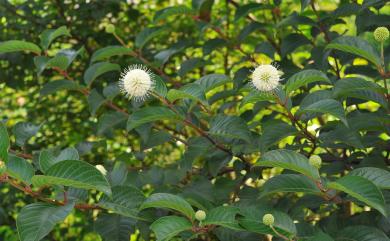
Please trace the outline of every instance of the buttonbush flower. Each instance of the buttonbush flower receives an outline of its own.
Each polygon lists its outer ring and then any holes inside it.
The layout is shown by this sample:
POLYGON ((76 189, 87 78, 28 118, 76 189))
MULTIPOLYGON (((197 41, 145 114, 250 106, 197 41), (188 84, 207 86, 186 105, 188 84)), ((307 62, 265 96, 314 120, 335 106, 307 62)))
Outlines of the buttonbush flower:
POLYGON ((274 216, 271 214, 265 214, 263 217, 263 221, 264 225, 270 226, 274 224, 274 216))
POLYGON ((282 72, 278 70, 275 66, 271 65, 261 65, 257 67, 256 68, 252 74, 252 83, 257 90, 264 91, 270 91, 276 89, 279 83, 282 72))
POLYGON ((376 28, 374 32, 374 36, 375 40, 379 42, 383 42, 387 40, 389 37, 389 29, 388 31, 387 27, 380 27, 376 28))
POLYGON ((122 72, 119 85, 122 93, 126 95, 129 99, 142 100, 146 99, 153 88, 154 84, 154 74, 146 67, 142 65, 131 65, 123 72, 122 72))

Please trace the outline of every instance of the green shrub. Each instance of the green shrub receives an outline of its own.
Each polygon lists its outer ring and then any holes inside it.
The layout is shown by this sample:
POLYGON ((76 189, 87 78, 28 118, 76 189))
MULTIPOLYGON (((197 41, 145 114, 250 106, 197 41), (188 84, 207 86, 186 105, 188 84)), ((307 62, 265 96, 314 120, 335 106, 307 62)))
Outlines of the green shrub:
POLYGON ((110 241, 137 240, 219 240, 223 241, 288 240, 324 241, 339 240, 374 241, 390 240, 390 191, 390 132, 388 80, 390 76, 389 41, 390 6, 384 1, 264 1, 260 2, 195 0, 178 4, 174 1, 51 1, 16 1, 0 1, 2 27, 0 49, 1 78, 0 109, 0 239, 28 241, 49 240, 106 240, 110 241))

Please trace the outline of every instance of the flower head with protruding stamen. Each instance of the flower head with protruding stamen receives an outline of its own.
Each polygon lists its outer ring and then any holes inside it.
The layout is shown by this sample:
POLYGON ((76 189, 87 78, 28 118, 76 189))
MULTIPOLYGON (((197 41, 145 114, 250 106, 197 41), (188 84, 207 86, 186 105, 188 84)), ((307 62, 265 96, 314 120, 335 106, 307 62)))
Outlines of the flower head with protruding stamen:
POLYGON ((138 100, 143 100, 147 98, 153 88, 154 84, 154 75, 149 69, 142 65, 131 65, 121 74, 120 83, 121 92, 125 94, 128 98, 138 100))
POLYGON ((270 91, 276 89, 279 84, 280 78, 282 74, 275 66, 271 65, 261 65, 257 67, 256 67, 252 74, 252 83, 254 87, 258 90, 263 91, 270 91))

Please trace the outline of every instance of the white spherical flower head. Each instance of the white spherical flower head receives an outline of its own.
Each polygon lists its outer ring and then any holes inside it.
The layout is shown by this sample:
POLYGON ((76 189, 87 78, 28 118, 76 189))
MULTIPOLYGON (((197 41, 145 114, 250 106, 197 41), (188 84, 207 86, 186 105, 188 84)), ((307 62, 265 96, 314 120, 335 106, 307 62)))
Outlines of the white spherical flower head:
POLYGON ((278 86, 280 79, 281 74, 278 70, 277 68, 272 65, 261 65, 256 68, 252 74, 252 82, 254 86, 257 90, 264 91, 269 91, 274 90, 278 86))
POLYGON ((127 68, 121 75, 120 84, 121 90, 125 95, 131 99, 133 98, 137 100, 144 100, 149 94, 153 87, 154 82, 153 79, 153 75, 150 70, 145 67, 141 65, 135 65, 127 68))

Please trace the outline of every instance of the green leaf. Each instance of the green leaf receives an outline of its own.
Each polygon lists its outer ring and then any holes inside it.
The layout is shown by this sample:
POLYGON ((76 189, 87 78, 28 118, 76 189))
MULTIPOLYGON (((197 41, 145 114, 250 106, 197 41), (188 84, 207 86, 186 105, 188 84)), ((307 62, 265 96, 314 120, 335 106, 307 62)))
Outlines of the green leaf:
POLYGON ((62 161, 69 160, 79 160, 79 155, 77 150, 73 147, 70 147, 63 150, 59 153, 55 153, 55 149, 50 149, 42 150, 40 153, 39 158, 39 162, 40 170, 44 173, 52 166, 57 163, 62 161))
POLYGON ((105 213, 101 213, 94 224, 95 231, 101 235, 104 241, 126 241, 131 240, 131 234, 135 232, 136 220, 116 214, 109 213, 109 214, 105 213))
POLYGON ((263 152, 267 150, 270 146, 275 144, 277 143, 284 138, 290 136, 295 135, 298 131, 295 127, 281 121, 272 121, 262 126, 263 132, 259 139, 260 147, 260 151, 263 152))
POLYGON ((266 9, 266 5, 258 3, 251 3, 247 4, 238 6, 237 11, 236 9, 234 20, 236 22, 242 18, 247 16, 249 14, 255 11, 262 9, 266 9))
POLYGON ((166 107, 159 107, 151 106, 149 107, 145 107, 132 113, 129 118, 127 124, 127 130, 129 131, 143 124, 156 121, 167 120, 181 121, 183 118, 170 109, 166 107))
POLYGON ((375 184, 364 177, 358 176, 347 175, 333 182, 327 184, 328 188, 334 189, 340 191, 342 191, 346 193, 360 201, 365 203, 370 206, 376 209, 385 216, 387 216, 385 207, 385 203, 384 198, 381 192, 375 184))
POLYGON ((24 183, 31 184, 31 179, 35 172, 33 167, 29 162, 22 158, 18 157, 14 155, 9 155, 9 159, 7 163, 6 162, 7 172, 10 176, 23 181, 24 183))
POLYGON ((310 165, 308 159, 304 156, 294 151, 290 150, 282 149, 274 150, 267 152, 256 162, 255 166, 261 166, 278 167, 295 171, 317 180, 320 178, 318 171, 316 168, 310 165))
POLYGON ((152 27, 150 28, 145 28, 138 34, 137 35, 135 41, 135 46, 140 49, 142 49, 144 45, 154 38, 155 37, 159 35, 164 31, 167 29, 160 27, 152 27))
POLYGON ((95 79, 99 77, 99 76, 108 72, 115 71, 120 71, 120 67, 119 65, 107 62, 99 62, 92 65, 85 71, 84 76, 84 81, 87 85, 91 85, 95 79))
POLYGON ((42 96, 46 96, 54 93, 61 90, 80 90, 84 87, 81 86, 77 83, 76 82, 64 79, 62 80, 57 80, 46 83, 40 91, 40 95, 42 96))
POLYGON ((114 56, 127 55, 131 55, 133 51, 132 50, 132 49, 121 46, 108 46, 103 48, 102 48, 94 52, 92 56, 90 61, 93 62, 99 61, 106 60, 114 56))
POLYGON ((39 55, 41 52, 41 50, 36 44, 29 42, 17 40, 10 40, 8 41, 0 42, 0 54, 5 53, 23 51, 29 51, 35 53, 39 55))
POLYGON ((41 126, 42 125, 35 125, 31 123, 27 122, 18 122, 13 128, 13 134, 15 135, 16 139, 16 144, 19 146, 24 146, 29 139, 37 134, 41 126))
POLYGON ((193 219, 194 214, 194 210, 191 206, 186 200, 179 196, 167 193, 155 193, 148 197, 145 202, 141 205, 141 210, 148 208, 166 208, 170 209, 175 210, 183 214, 190 219, 193 219))
POLYGON ((158 95, 162 97, 166 97, 168 91, 164 80, 160 77, 158 76, 154 76, 154 86, 153 91, 157 93, 158 95))
POLYGON ((310 69, 306 70, 304 70, 297 73, 291 76, 288 80, 285 86, 287 94, 303 86, 313 82, 324 82, 331 83, 327 76, 322 72, 318 70, 310 69))
POLYGON ((99 135, 101 135, 108 132, 111 129, 120 125, 125 122, 128 117, 129 116, 124 113, 120 112, 107 112, 103 113, 98 120, 97 133, 99 135))
POLYGON ((228 76, 221 74, 210 74, 202 77, 198 80, 195 82, 197 83, 204 88, 205 92, 207 92, 217 87, 225 84, 231 82, 230 76, 229 78, 228 76))
POLYGON ((246 104, 251 103, 255 103, 263 101, 275 101, 276 99, 275 95, 269 92, 262 92, 254 90, 252 90, 249 94, 244 97, 241 102, 240 107, 244 106, 246 104))
POLYGON ((61 36, 71 36, 66 26, 62 26, 56 29, 51 29, 43 31, 41 35, 40 34, 41 44, 40 44, 45 50, 48 49, 52 41, 57 38, 61 36))
POLYGON ((103 195, 99 202, 99 206, 124 216, 131 217, 131 218, 140 219, 138 215, 139 209, 138 209, 145 199, 144 195, 141 191, 134 187, 126 186, 117 186, 112 188, 112 196, 103 195))
POLYGON ((95 89, 94 89, 90 91, 90 95, 89 93, 87 100, 88 98, 89 109, 93 117, 94 116, 95 116, 98 110, 105 102, 106 101, 102 95, 95 89))
POLYGON ((263 189, 261 195, 264 196, 280 192, 300 192, 317 195, 321 194, 321 192, 313 181, 309 178, 303 175, 297 174, 282 174, 271 178, 263 185, 263 189))
POLYGON ((386 108, 387 108, 388 104, 386 99, 383 94, 386 90, 374 82, 367 81, 361 78, 353 77, 350 78, 345 78, 340 80, 336 82, 334 89, 333 94, 336 98, 345 97, 343 98, 350 97, 376 102, 386 108))
POLYGON ((214 136, 225 138, 232 138, 245 140, 247 143, 251 142, 252 138, 251 132, 249 130, 247 125, 244 120, 239 117, 235 116, 229 116, 222 114, 218 114, 218 115, 214 117, 210 124, 210 128, 209 133, 214 136))
POLYGON ((347 122, 345 114, 344 109, 340 102, 337 101, 332 99, 324 99, 317 102, 316 102, 299 110, 297 114, 308 113, 318 113, 329 114, 334 116, 338 118, 348 127, 348 122, 347 122))
POLYGON ((95 189, 104 193, 111 196, 111 189, 109 184, 107 180, 100 171, 93 166, 88 163, 82 161, 76 160, 66 160, 57 163, 52 166, 47 170, 46 175, 37 175, 33 176, 32 180, 33 184, 37 186, 50 185, 60 185, 67 186, 84 189, 95 189))
POLYGON ((172 102, 173 102, 179 99, 181 99, 188 98, 193 100, 198 101, 206 105, 208 105, 208 103, 206 99, 204 89, 198 84, 194 83, 190 83, 182 87, 179 90, 175 89, 171 89, 168 93, 166 98, 172 102))
POLYGON ((282 57, 284 57, 288 54, 292 53, 295 49, 303 45, 311 44, 310 43, 309 38, 308 40, 305 36, 305 35, 294 33, 293 33, 289 35, 282 40, 281 49, 281 53, 282 57))
POLYGON ((7 129, 5 125, 1 120, 0 123, 0 161, 2 161, 6 163, 8 160, 8 150, 10 146, 10 142, 7 129))
POLYGON ((336 82, 334 88, 333 93, 335 97, 343 97, 348 96, 348 93, 353 91, 362 90, 371 90, 376 91, 380 93, 382 93, 385 91, 383 87, 380 86, 374 82, 371 82, 358 77, 351 77, 349 78, 343 78, 336 82))
POLYGON ((329 44, 325 47, 328 49, 335 49, 349 53, 353 54, 366 59, 372 63, 377 66, 377 68, 381 66, 381 61, 379 53, 372 45, 363 39, 362 39, 358 37, 347 36, 343 36, 334 40, 329 44))
POLYGON ((37 202, 23 207, 17 217, 16 224, 19 235, 20 241, 38 241, 44 238, 54 228, 55 224, 62 221, 69 215, 73 208, 74 204, 72 203, 63 206, 59 206, 47 203, 37 202))
POLYGON ((389 237, 382 231, 374 227, 368 226, 358 225, 354 225, 356 226, 351 226, 344 228, 338 232, 336 240, 339 241, 390 241, 389 237))
POLYGON ((186 16, 194 14, 194 11, 186 6, 184 5, 177 5, 179 6, 168 7, 161 10, 157 11, 155 15, 154 14, 153 22, 156 23, 161 20, 165 20, 169 17, 175 15, 184 15, 186 16))
POLYGON ((382 189, 390 189, 390 172, 383 169, 378 168, 374 167, 363 167, 361 168, 355 169, 351 171, 348 175, 355 176, 360 176, 365 178, 372 182, 378 187, 382 189))
POLYGON ((238 225, 238 221, 235 218, 236 216, 239 212, 239 208, 230 206, 221 206, 216 208, 215 208, 207 212, 206 219, 202 222, 204 226, 205 225, 217 225, 232 229, 238 230, 242 230, 242 228, 238 225))
POLYGON ((157 240, 158 241, 168 241, 182 232, 187 230, 191 230, 192 228, 192 224, 186 219, 182 217, 174 216, 166 216, 157 220, 151 224, 150 229, 156 234, 157 240))

